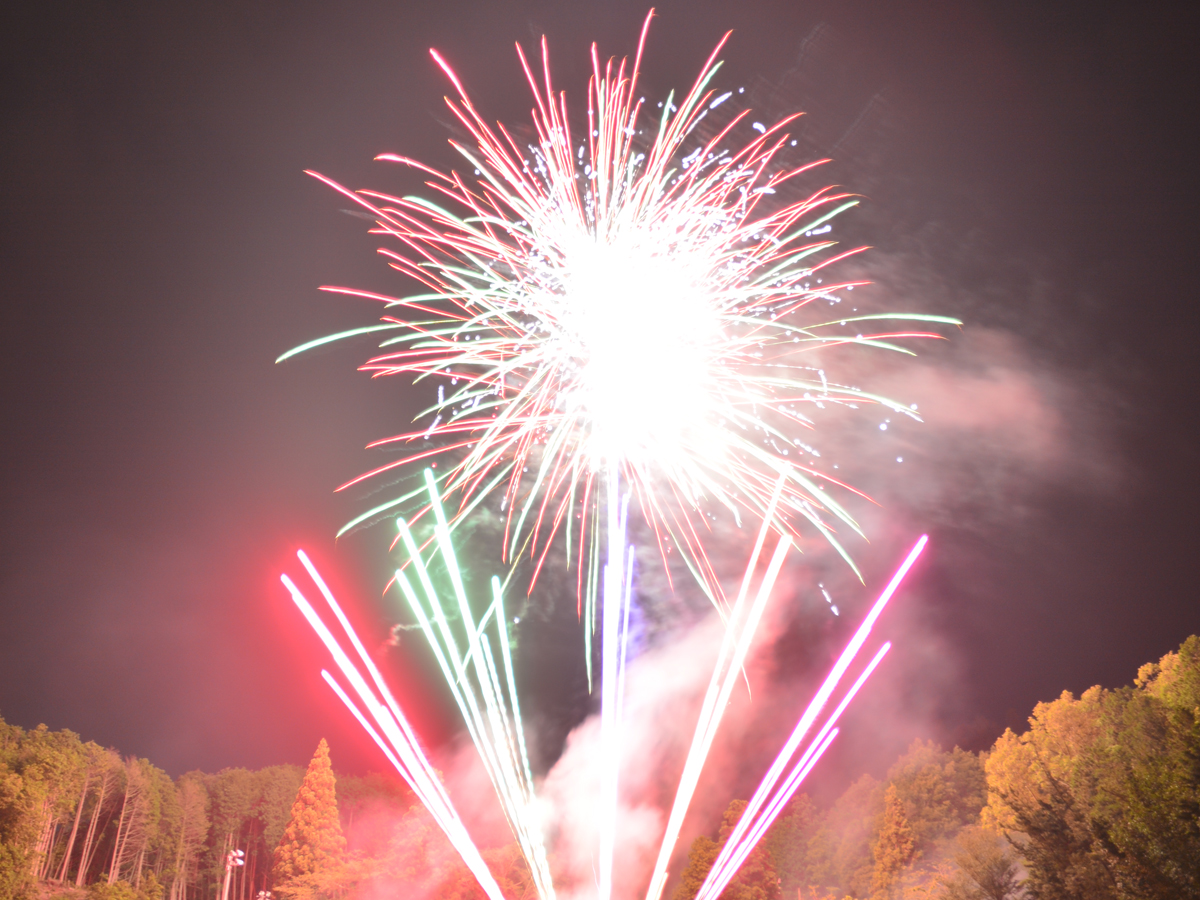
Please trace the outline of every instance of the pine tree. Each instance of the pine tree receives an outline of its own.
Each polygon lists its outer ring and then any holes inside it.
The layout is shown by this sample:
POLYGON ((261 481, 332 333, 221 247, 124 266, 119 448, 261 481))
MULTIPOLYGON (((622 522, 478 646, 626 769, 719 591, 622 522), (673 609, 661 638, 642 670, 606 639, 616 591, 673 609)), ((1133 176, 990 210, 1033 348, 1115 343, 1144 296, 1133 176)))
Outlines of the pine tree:
MULTIPOLYGON (((781 900, 780 883, 771 855, 766 845, 760 843, 752 850, 720 896, 719 900, 781 900)), ((723 848, 748 805, 746 801, 734 799, 725 811, 719 835, 720 844, 723 848)))
POLYGON ((700 835, 693 842, 689 851, 688 862, 681 875, 681 880, 674 893, 673 900, 693 900, 701 887, 720 851, 722 845, 705 835, 700 835))
POLYGON ((345 841, 339 822, 335 789, 335 778, 331 767, 327 742, 322 738, 311 761, 291 809, 291 814, 282 839, 275 851, 272 877, 277 888, 298 877, 319 873, 340 863, 345 849, 345 841))
MULTIPOLYGON (((691 845, 687 866, 681 874, 681 880, 671 900, 692 900, 697 894, 721 851, 747 806, 746 801, 734 799, 725 811, 717 841, 701 834, 691 845)), ((720 900, 780 900, 780 883, 770 853, 764 844, 754 848, 722 893, 720 900)))
POLYGON ((889 785, 884 796, 884 810, 879 832, 873 850, 875 864, 872 883, 872 897, 889 897, 903 869, 914 859, 915 843, 903 804, 898 797, 895 785, 889 785))

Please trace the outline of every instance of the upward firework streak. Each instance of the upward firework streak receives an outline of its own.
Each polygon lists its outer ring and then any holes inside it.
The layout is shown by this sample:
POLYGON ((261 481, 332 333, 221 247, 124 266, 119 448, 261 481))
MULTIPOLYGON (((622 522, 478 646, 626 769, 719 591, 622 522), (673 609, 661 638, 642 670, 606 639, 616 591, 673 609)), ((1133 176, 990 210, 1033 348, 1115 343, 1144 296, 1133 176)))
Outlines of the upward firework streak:
POLYGON ((298 557, 326 601, 361 662, 360 670, 293 581, 285 574, 280 578, 304 616, 320 637, 371 718, 379 727, 378 731, 332 675, 322 670, 323 677, 411 787, 442 829, 491 900, 506 900, 453 806, 438 776, 422 750, 415 734, 332 594, 303 551, 298 551, 298 557))
POLYGON ((890 643, 884 645, 851 688, 791 771, 782 788, 774 790, 784 770, 865 643, 878 617, 926 546, 928 537, 923 535, 912 549, 870 611, 819 690, 747 806, 700 889, 696 900, 716 900, 760 838, 836 735, 835 723, 889 649, 890 643))
MULTIPOLYGON (((679 105, 669 95, 656 122, 647 120, 636 87, 649 16, 633 64, 602 65, 593 46, 586 131, 573 137, 564 97, 552 89, 545 40, 541 84, 517 47, 534 99, 534 140, 524 148, 504 126, 492 127, 478 114, 451 68, 433 52, 459 96, 447 104, 474 139, 475 147, 454 145, 470 164, 475 178, 442 174, 406 157, 379 157, 418 168, 458 212, 420 198, 350 190, 311 172, 374 214, 377 232, 398 239, 401 250, 381 249, 394 267, 426 286, 427 292, 401 299, 342 287, 326 290, 374 299, 406 316, 308 343, 279 358, 349 335, 384 332, 383 352, 362 367, 374 373, 445 377, 428 427, 379 441, 371 446, 430 443, 343 486, 444 453, 452 454, 426 512, 453 496, 457 511, 437 526, 443 547, 453 525, 493 493, 501 493, 507 514, 504 554, 513 561, 528 548, 539 572, 556 533, 565 531, 568 560, 575 542, 589 673, 592 627, 601 627, 601 812, 598 875, 600 900, 610 897, 617 808, 623 632, 631 600, 632 555, 626 537, 631 492, 665 554, 674 546, 737 635, 721 657, 710 694, 726 697, 769 588, 747 607, 746 592, 758 550, 736 601, 728 603, 701 539, 712 506, 763 521, 759 550, 769 529, 782 536, 768 572, 776 572, 804 520, 850 560, 832 530, 836 522, 859 531, 850 514, 825 488, 847 487, 803 460, 797 430, 813 427, 812 410, 833 405, 879 404, 916 419, 911 408, 828 380, 816 353, 854 343, 908 353, 896 340, 937 334, 908 330, 860 333, 881 320, 957 324, 949 318, 908 313, 822 317, 813 308, 836 305, 855 282, 822 285, 825 267, 858 251, 835 251, 835 241, 809 239, 812 231, 858 201, 827 186, 792 204, 772 204, 771 195, 818 163, 789 168, 779 162, 793 116, 757 133, 739 149, 726 147, 745 127, 744 112, 708 141, 695 137, 697 124, 730 96, 709 90, 722 40, 679 105)), ((721 713, 706 706, 685 780, 684 810, 721 713)), ((425 493, 421 489, 376 506, 345 527, 376 518, 425 493)))
MULTIPOLYGON (((458 705, 513 831, 529 864, 535 887, 543 900, 554 898, 526 754, 499 581, 492 579, 493 602, 477 625, 472 618, 443 514, 430 477, 432 503, 438 523, 436 540, 449 574, 467 645, 463 653, 416 544, 403 520, 399 523, 420 592, 402 570, 396 572, 397 584, 415 612, 458 705), (504 673, 502 680, 484 630, 494 617, 504 673)), ((361 661, 361 670, 287 574, 281 577, 295 602, 321 638, 359 698, 361 708, 327 671, 321 674, 418 795, 492 900, 502 900, 499 890, 403 714, 324 581, 301 550, 298 555, 361 661)), ((788 766, 862 650, 877 619, 928 542, 924 535, 915 545, 867 615, 804 713, 755 793, 700 890, 698 900, 716 900, 838 733, 836 722, 891 647, 887 642, 880 648, 794 763, 788 766)), ((765 536, 765 527, 760 536, 705 700, 646 899, 659 900, 666 882, 666 869, 698 777, 758 621, 790 542, 782 536, 750 608, 743 609, 748 583, 765 536)), ((624 671, 623 644, 619 672, 624 671)))

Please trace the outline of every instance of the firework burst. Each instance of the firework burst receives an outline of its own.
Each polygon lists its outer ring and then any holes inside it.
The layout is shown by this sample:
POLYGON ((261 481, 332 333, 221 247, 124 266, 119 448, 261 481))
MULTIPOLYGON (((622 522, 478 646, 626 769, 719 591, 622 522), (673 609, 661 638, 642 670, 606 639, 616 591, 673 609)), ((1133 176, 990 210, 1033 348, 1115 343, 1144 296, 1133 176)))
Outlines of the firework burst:
MULTIPOLYGON (((346 483, 342 488, 438 455, 451 457, 440 477, 441 492, 462 517, 493 492, 502 491, 507 518, 504 552, 511 559, 528 547, 540 567, 556 533, 565 532, 568 558, 578 546, 580 596, 594 598, 600 577, 601 508, 619 503, 599 480, 630 486, 664 553, 673 545, 719 607, 724 597, 704 548, 708 510, 724 507, 737 516, 762 517, 779 480, 785 484, 773 525, 786 533, 805 520, 850 560, 833 531, 838 523, 858 532, 851 514, 832 494, 848 487, 806 461, 803 439, 818 407, 877 405, 917 418, 908 406, 829 380, 820 359, 831 348, 853 344, 910 353, 898 340, 937 335, 909 328, 914 323, 958 324, 944 317, 903 313, 846 317, 833 311, 843 292, 865 282, 821 283, 827 267, 856 252, 808 234, 858 200, 827 186, 791 204, 774 203, 776 192, 824 160, 792 168, 781 163, 793 115, 769 128, 748 129, 744 111, 708 141, 696 137, 697 124, 731 95, 710 90, 723 38, 690 91, 677 104, 671 95, 652 118, 637 90, 648 16, 633 65, 601 61, 593 46, 585 131, 573 133, 565 97, 553 90, 544 38, 541 83, 518 46, 518 53, 535 100, 532 140, 523 143, 503 126, 491 126, 478 114, 456 76, 436 52, 432 53, 458 91, 447 105, 474 140, 474 147, 452 142, 475 175, 444 174, 395 154, 378 157, 419 168, 446 203, 348 189, 312 173, 369 210, 396 246, 380 250, 392 265, 429 290, 403 299, 332 286, 325 290, 377 299, 393 311, 378 325, 312 341, 280 358, 346 336, 379 330, 386 336, 379 353, 361 368, 374 374, 442 378, 425 427, 371 444, 407 448, 400 458, 346 483), (862 333, 885 322, 906 324, 902 329, 862 333), (746 130, 754 137, 735 150, 728 147, 746 130)), ((423 492, 419 489, 363 513, 347 529, 393 510, 423 492)))
MULTIPOLYGON (((408 527, 431 509, 437 520, 435 540, 446 554, 453 526, 488 498, 499 495, 506 516, 503 555, 512 563, 530 553, 535 580, 558 533, 564 535, 568 562, 574 554, 590 679, 592 628, 601 630, 601 706, 597 884, 599 900, 612 896, 625 663, 633 568, 627 533, 632 497, 665 556, 675 550, 722 614, 729 629, 697 729, 648 896, 657 900, 683 815, 773 580, 805 522, 850 561, 836 531, 860 529, 836 496, 854 490, 816 467, 800 434, 815 426, 816 409, 880 405, 916 419, 912 408, 826 377, 827 351, 849 344, 908 353, 906 339, 940 336, 914 327, 959 324, 945 317, 906 313, 846 315, 834 311, 843 293, 866 282, 826 283, 826 268, 855 253, 813 233, 858 200, 827 185, 792 203, 779 199, 822 160, 792 167, 784 161, 793 115, 768 128, 740 114, 707 138, 697 126, 732 94, 711 90, 723 38, 682 100, 670 95, 652 115, 637 86, 649 15, 633 62, 602 62, 594 46, 585 121, 571 119, 565 97, 553 88, 545 39, 540 79, 517 47, 535 103, 529 140, 480 116, 451 68, 433 52, 458 94, 446 103, 472 140, 453 143, 474 174, 441 173, 405 156, 380 156, 424 172, 441 202, 347 188, 311 172, 370 211, 379 233, 396 241, 379 252, 425 290, 402 299, 338 286, 325 290, 379 300, 389 309, 379 324, 308 342, 280 358, 347 336, 381 333, 380 352, 361 368, 373 374, 438 379, 438 398, 424 427, 372 443, 402 450, 401 457, 347 483, 343 488, 438 456, 446 459, 436 480, 365 512, 342 530, 394 512, 415 499, 420 508, 400 531, 419 574, 421 552, 408 527), (705 549, 716 509, 760 522, 759 538, 738 595, 730 603, 705 549), (779 534, 774 555, 753 602, 746 593, 767 536, 779 534)), ((523 817, 533 791, 523 749, 512 681, 501 687, 485 643, 472 650, 480 700, 459 703, 546 898, 552 894, 539 839, 523 817)), ((744 833, 750 847, 836 734, 832 719, 775 794, 776 771, 744 833)), ((364 699, 397 751, 410 752, 398 710, 364 699)), ((421 622, 453 662, 458 644, 421 622)), ((730 878, 742 859, 732 847, 716 878, 730 878)), ((448 806, 443 827, 456 836, 457 820, 448 806)), ((416 595, 400 572, 397 581, 412 603, 416 595)), ((397 756, 407 777, 421 771, 397 756)))

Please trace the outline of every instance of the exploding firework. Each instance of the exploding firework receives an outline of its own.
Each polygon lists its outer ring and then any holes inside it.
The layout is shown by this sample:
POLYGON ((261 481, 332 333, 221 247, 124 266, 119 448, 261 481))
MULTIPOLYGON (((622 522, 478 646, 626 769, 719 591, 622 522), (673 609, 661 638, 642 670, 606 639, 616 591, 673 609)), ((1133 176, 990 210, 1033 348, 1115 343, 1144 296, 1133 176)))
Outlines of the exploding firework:
MULTIPOLYGON (((904 339, 939 336, 911 324, 959 324, 945 317, 906 313, 843 315, 833 309, 859 282, 824 283, 827 267, 854 253, 812 233, 858 200, 827 186, 789 204, 774 199, 822 161, 789 167, 783 160, 792 116, 768 128, 739 115, 710 138, 699 138, 700 121, 732 95, 711 89, 723 38, 682 100, 670 94, 653 117, 637 91, 649 16, 633 63, 602 63, 594 46, 585 125, 570 119, 564 96, 553 89, 545 40, 540 83, 519 46, 517 52, 535 99, 531 142, 481 118, 452 69, 433 52, 458 94, 446 102, 475 143, 455 144, 474 175, 444 174, 403 156, 379 157, 419 169, 445 202, 352 190, 312 173, 371 212, 378 232, 398 242, 381 251, 395 268, 425 286, 421 293, 401 298, 333 286, 325 290, 380 300, 389 310, 380 324, 308 342, 280 358, 350 335, 382 333, 381 351, 361 368, 375 374, 440 379, 426 426, 370 445, 405 448, 401 457, 341 487, 439 456, 448 462, 424 486, 364 512, 342 531, 418 502, 413 521, 433 512, 436 543, 445 559, 464 621, 472 621, 450 546, 450 530, 488 498, 498 496, 506 515, 502 555, 512 563, 529 552, 535 580, 558 533, 574 561, 590 679, 592 629, 600 625, 601 759, 597 875, 600 900, 611 896, 621 742, 621 705, 633 568, 627 532, 632 497, 665 556, 677 552, 726 620, 727 632, 693 742, 648 897, 657 900, 684 813, 772 583, 805 522, 851 562, 836 532, 859 527, 835 494, 854 490, 816 467, 813 450, 799 437, 828 407, 879 405, 916 419, 910 407, 826 377, 826 352, 847 344, 911 353, 904 339), (738 596, 727 599, 705 547, 715 509, 762 523, 738 596), (748 590, 768 533, 778 534, 776 549, 752 601, 748 590), (904 326, 865 334, 885 322, 904 326)), ((532 869, 541 896, 552 895, 540 839, 521 811, 533 801, 504 624, 496 617, 506 680, 501 680, 482 625, 468 629, 465 651, 443 624, 408 522, 400 533, 426 600, 402 572, 396 579, 429 638, 532 869)), ((777 810, 836 735, 832 719, 778 788, 775 770, 714 878, 728 880, 777 810)), ((392 700, 360 696, 393 747, 392 761, 419 783, 427 766, 392 700)), ((439 821, 454 841, 462 825, 447 804, 439 821)), ((799 742, 828 698, 826 693, 798 728, 799 742)))
MULTIPOLYGON (((746 125, 743 112, 707 142, 696 137, 697 124, 730 96, 710 89, 723 39, 684 98, 665 100, 656 122, 646 114, 636 84, 649 17, 633 64, 602 65, 593 46, 585 132, 573 133, 564 97, 553 90, 545 40, 541 86, 519 46, 518 53, 535 99, 534 141, 523 147, 507 128, 487 125, 446 63, 434 53, 459 95, 447 105, 476 141, 474 148, 453 142, 475 175, 441 174, 413 160, 389 154, 378 157, 418 168, 449 205, 346 188, 311 172, 368 210, 398 246, 381 250, 392 266, 429 289, 404 299, 335 286, 325 290, 376 299, 393 311, 380 324, 310 341, 279 358, 348 336, 382 331, 382 351, 362 366, 371 374, 442 378, 426 426, 371 444, 414 448, 338 489, 438 456, 450 457, 439 478, 443 498, 457 507, 451 526, 494 492, 502 492, 507 519, 504 552, 512 557, 524 546, 542 562, 555 534, 565 532, 568 557, 578 546, 581 595, 594 597, 600 578, 601 510, 615 521, 627 484, 663 547, 674 545, 715 600, 722 594, 704 547, 711 508, 763 517, 778 480, 784 485, 772 525, 786 533, 805 520, 844 554, 833 527, 858 528, 834 492, 848 487, 817 467, 800 435, 813 428, 818 409, 878 405, 917 419, 911 407, 828 379, 821 354, 848 344, 912 353, 896 341, 940 335, 907 329, 862 333, 882 321, 959 324, 945 317, 903 313, 848 316, 832 310, 860 282, 822 283, 828 267, 862 249, 840 250, 834 241, 809 235, 858 200, 827 186, 792 204, 773 204, 774 195, 823 160, 789 168, 781 162, 793 116, 765 129, 737 149, 727 148, 746 125)), ((424 494, 423 487, 366 511, 343 530, 380 516, 424 494)))

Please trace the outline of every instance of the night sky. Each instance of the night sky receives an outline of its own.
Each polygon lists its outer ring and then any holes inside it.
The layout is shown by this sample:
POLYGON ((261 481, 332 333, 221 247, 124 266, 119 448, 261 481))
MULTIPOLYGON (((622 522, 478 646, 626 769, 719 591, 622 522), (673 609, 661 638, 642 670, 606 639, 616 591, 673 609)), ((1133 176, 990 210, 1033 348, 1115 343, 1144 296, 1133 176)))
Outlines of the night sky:
MULTIPOLYGON (((318 680, 320 658, 276 579, 302 545, 324 566, 376 642, 387 632, 385 528, 332 537, 371 498, 332 494, 334 486, 379 462, 361 447, 404 427, 419 399, 401 383, 374 383, 354 370, 365 344, 276 367, 276 355, 311 337, 369 322, 374 309, 317 292, 321 283, 403 291, 342 199, 301 173, 314 168, 351 185, 415 191, 417 179, 371 158, 392 151, 450 167, 444 80, 426 50, 443 52, 487 116, 521 122, 530 105, 512 45, 548 35, 559 85, 581 97, 591 40, 606 54, 630 53, 647 6, 628 2, 63 3, 7 4, 0 18, 3 337, 3 541, 0 545, 0 716, 19 726, 50 725, 146 758, 172 772, 306 761, 322 734, 330 737, 340 769, 381 767, 318 680)), ((1054 465, 1022 439, 952 472, 936 502, 896 495, 905 528, 932 530, 935 548, 916 578, 907 629, 920 628, 937 672, 911 661, 897 668, 923 712, 910 731, 979 748, 1062 690, 1129 683, 1138 668, 1200 631, 1198 492, 1197 140, 1197 4, 988 2, 686 2, 661 2, 647 50, 646 91, 686 88, 724 30, 733 29, 722 85, 779 80, 814 33, 836 52, 812 102, 814 123, 844 130, 876 96, 893 112, 835 176, 871 197, 856 232, 880 250, 861 265, 894 293, 923 289, 908 307, 962 316, 968 322, 945 371, 964 371, 962 355, 998 346, 1053 423, 1054 465)), ((402 687, 436 743, 448 732, 436 700, 402 687)), ((418 674, 403 658, 392 661, 398 678, 418 674)), ((986 420, 988 397, 970 411, 986 420)))

